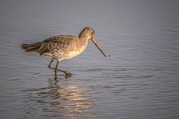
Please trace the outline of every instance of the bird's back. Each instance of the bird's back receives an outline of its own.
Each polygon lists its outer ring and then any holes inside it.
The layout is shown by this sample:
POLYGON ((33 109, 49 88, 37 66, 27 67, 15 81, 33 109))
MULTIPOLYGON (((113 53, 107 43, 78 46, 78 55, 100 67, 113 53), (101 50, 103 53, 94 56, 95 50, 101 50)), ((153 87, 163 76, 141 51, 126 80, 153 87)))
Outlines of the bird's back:
POLYGON ((42 55, 55 59, 60 60, 58 61, 71 58, 83 52, 87 45, 87 41, 80 41, 82 40, 77 37, 72 35, 59 35, 57 36, 53 36, 44 40, 40 42, 38 42, 31 44, 22 44, 21 47, 27 52, 36 52, 42 55))

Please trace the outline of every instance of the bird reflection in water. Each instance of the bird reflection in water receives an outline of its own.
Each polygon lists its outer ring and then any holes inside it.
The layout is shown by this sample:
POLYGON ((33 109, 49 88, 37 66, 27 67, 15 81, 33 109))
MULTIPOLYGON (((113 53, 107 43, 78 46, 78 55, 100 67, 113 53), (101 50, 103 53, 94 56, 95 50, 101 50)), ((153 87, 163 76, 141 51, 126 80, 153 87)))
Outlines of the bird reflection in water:
MULTIPOLYGON (((96 107, 96 105, 93 99, 88 94, 89 92, 88 91, 90 87, 80 86, 79 82, 72 80, 65 80, 67 79, 61 80, 57 80, 49 79, 49 87, 47 88, 43 88, 38 90, 41 92, 36 93, 40 96, 40 99, 37 100, 43 100, 39 103, 47 103, 42 105, 50 104, 50 106, 46 107, 41 107, 45 109, 45 112, 49 112, 51 113, 50 116, 55 117, 76 118, 80 117, 81 118, 86 118, 90 119, 96 116, 97 114, 96 115, 97 112, 93 109, 91 109, 96 107), (43 98, 45 97, 46 99, 43 98)), ((36 92, 37 90, 37 89, 35 90, 36 92)))

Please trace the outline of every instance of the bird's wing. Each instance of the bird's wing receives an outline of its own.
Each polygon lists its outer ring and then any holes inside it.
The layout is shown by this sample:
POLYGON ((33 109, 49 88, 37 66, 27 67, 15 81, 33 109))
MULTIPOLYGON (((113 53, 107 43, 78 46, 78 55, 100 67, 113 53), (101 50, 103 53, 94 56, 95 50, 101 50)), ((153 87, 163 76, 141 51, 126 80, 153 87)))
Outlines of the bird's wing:
POLYGON ((60 35, 58 36, 53 36, 49 38, 48 38, 45 40, 41 42, 37 42, 36 44, 41 44, 41 47, 39 48, 39 52, 42 56, 43 53, 49 53, 54 51, 55 50, 60 50, 67 51, 74 50, 74 47, 73 47, 75 44, 74 40, 78 39, 77 37, 70 35, 60 35))

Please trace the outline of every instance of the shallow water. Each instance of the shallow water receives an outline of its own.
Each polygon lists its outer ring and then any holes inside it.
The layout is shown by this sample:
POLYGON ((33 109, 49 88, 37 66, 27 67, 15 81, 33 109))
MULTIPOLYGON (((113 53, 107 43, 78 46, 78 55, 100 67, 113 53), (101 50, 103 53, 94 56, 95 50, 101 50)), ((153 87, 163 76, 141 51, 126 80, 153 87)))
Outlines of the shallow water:
POLYGON ((51 2, 42 0, 36 1, 19 0, 13 1, 8 0, 0 2, 0 38, 1 42, 0 47, 0 77, 1 81, 0 86, 0 118, 13 119, 50 119, 80 119, 86 118, 107 119, 111 118, 122 119, 179 119, 179 79, 178 81, 179 73, 179 27, 178 2, 172 1, 141 1, 137 0, 133 1, 100 1, 84 2, 79 0, 74 2, 63 1, 55 1, 51 2), (59 73, 58 80, 54 80, 54 72, 47 67, 51 59, 42 57, 35 53, 26 53, 20 48, 20 44, 25 43, 31 43, 42 40, 51 36, 61 34, 70 34, 77 35, 86 26, 90 26, 95 30, 95 34, 96 39, 108 57, 104 57, 91 41, 89 41, 89 46, 83 54, 69 60, 60 63, 58 68, 69 70, 73 75, 69 78, 65 78, 64 74, 59 73))

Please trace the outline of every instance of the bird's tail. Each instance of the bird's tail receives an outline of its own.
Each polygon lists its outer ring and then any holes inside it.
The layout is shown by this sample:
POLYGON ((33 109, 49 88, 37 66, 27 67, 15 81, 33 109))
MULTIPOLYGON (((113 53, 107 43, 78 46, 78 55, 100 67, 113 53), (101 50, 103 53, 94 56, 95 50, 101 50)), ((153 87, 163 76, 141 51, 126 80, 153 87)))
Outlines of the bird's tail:
POLYGON ((39 48, 42 46, 39 44, 21 44, 21 48, 25 50, 27 52, 39 52, 39 48))

